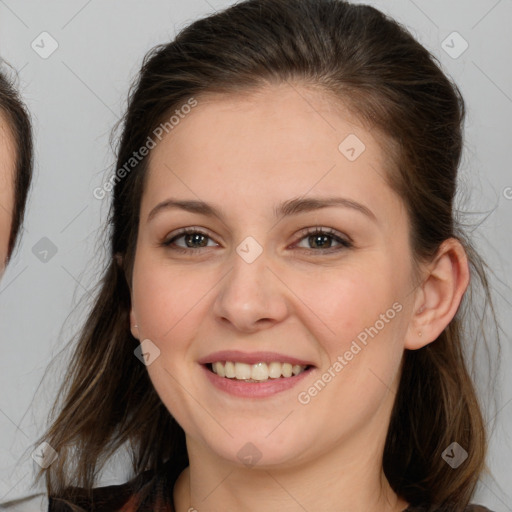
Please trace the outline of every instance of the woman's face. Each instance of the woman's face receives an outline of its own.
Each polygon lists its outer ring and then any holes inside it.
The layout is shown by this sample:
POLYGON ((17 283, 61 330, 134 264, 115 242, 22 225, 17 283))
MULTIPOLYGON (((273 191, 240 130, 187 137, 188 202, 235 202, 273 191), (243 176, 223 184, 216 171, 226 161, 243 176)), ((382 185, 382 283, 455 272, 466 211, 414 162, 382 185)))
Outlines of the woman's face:
POLYGON ((14 145, 9 127, 3 116, 0 113, 0 274, 3 273, 5 266, 7 256, 9 239, 11 230, 12 218, 12 214, 14 206, 14 188, 15 156, 14 145))
POLYGON ((142 200, 132 285, 132 332, 143 344, 149 375, 163 402, 186 432, 189 450, 241 464, 249 461, 264 466, 301 464, 324 454, 370 454, 383 444, 398 381, 400 365, 414 304, 412 259, 408 239, 408 221, 403 203, 384 181, 384 154, 373 136, 339 108, 334 110, 332 99, 304 88, 279 85, 252 95, 197 97, 198 103, 151 152, 147 185, 142 200), (194 202, 193 207, 172 206, 169 201, 194 202), (324 201, 338 200, 320 209, 324 201), (179 234, 185 227, 193 234, 179 234), (317 228, 325 233, 311 234, 317 228))

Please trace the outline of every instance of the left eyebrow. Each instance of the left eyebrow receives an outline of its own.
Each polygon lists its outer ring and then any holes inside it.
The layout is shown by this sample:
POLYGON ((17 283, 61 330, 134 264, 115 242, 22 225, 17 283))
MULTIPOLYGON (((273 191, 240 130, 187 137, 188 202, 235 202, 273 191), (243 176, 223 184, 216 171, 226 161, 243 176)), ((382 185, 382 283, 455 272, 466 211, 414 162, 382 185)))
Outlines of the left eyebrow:
MULTIPOLYGON (((274 214, 276 218, 282 216, 289 216, 335 206, 353 209, 363 214, 375 222, 378 222, 375 214, 366 206, 351 199, 340 197, 314 197, 310 198, 296 198, 285 201, 278 206, 274 208, 274 214)), ((156 216, 155 215, 161 211, 169 209, 181 209, 189 212, 207 216, 215 216, 225 221, 225 216, 220 209, 206 202, 195 200, 178 200, 170 198, 158 204, 152 209, 148 215, 147 222, 156 216)))

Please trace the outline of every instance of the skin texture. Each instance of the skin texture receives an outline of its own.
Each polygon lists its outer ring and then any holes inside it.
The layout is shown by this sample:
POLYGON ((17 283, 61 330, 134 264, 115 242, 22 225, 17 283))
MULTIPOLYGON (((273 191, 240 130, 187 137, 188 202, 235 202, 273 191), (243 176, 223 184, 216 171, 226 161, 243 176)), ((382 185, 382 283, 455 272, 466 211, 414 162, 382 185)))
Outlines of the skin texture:
POLYGON ((141 203, 139 228, 132 282, 131 333, 140 340, 150 339, 161 353, 146 369, 164 404, 186 432, 190 463, 174 487, 177 511, 274 510, 401 511, 408 505, 391 490, 383 473, 381 459, 404 349, 417 349, 434 340, 454 316, 468 282, 467 262, 462 247, 454 240, 445 241, 433 263, 421 266, 420 286, 415 285, 407 215, 403 203, 383 180, 385 157, 376 139, 338 104, 334 109, 332 98, 305 87, 282 84, 243 95, 197 97, 198 105, 151 152, 148 179, 141 203), (316 368, 296 387, 268 398, 239 398, 220 391, 210 384, 197 360, 215 351, 231 349, 246 351, 275 351, 313 362, 316 368), (397 302, 402 308, 307 405, 299 402, 297 396, 318 380, 349 347, 358 334, 374 324, 397 302), (292 198, 342 196, 370 208, 376 220, 348 207, 332 207, 276 218, 273 206, 292 198), (222 219, 176 209, 162 210, 148 221, 148 214, 157 204, 170 198, 207 201, 223 211, 222 219), (209 236, 193 253, 181 237, 170 247, 160 245, 185 227, 196 227, 209 236), (353 248, 346 248, 330 237, 319 248, 304 230, 317 227, 335 230, 335 235, 353 240, 353 248), (349 134, 356 134, 367 148, 355 161, 349 161, 337 148, 349 134), (257 241, 264 251, 250 265, 235 250, 248 235, 257 241), (262 456, 253 467, 245 467, 237 454, 250 441, 262 456), (191 253, 181 254, 171 247, 185 248, 191 253))
POLYGON ((0 275, 2 275, 5 269, 12 218, 12 214, 14 206, 14 187, 15 155, 14 146, 11 133, 4 117, 0 113, 0 275))

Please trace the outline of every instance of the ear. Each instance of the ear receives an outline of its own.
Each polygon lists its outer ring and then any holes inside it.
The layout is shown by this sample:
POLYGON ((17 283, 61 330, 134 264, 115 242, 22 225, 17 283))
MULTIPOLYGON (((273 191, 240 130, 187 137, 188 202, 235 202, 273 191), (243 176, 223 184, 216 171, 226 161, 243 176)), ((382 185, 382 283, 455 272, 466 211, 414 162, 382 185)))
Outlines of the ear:
POLYGON ((415 300, 414 309, 405 340, 405 348, 412 350, 419 349, 436 340, 453 318, 456 313, 469 283, 469 267, 466 253, 461 243, 456 238, 449 238, 442 243, 433 261, 427 268, 427 276, 417 291, 415 300))
MULTIPOLYGON (((131 333, 134 338, 139 339, 139 330, 135 315, 132 307, 130 311, 130 327, 131 333)), ((113 257, 114 257, 116 263, 122 270, 124 261, 123 255, 120 253, 115 253, 113 257)))

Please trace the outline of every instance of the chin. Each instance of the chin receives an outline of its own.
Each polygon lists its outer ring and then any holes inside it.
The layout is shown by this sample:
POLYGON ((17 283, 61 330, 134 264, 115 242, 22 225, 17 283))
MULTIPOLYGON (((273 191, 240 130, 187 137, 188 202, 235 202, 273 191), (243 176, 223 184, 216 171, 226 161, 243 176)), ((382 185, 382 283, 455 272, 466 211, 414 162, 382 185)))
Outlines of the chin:
POLYGON ((207 435, 205 441, 212 451, 230 463, 255 469, 274 469, 278 467, 290 467, 297 463, 298 455, 305 450, 307 446, 301 446, 304 442, 302 437, 286 432, 279 436, 269 435, 267 429, 264 433, 254 427, 236 431, 230 431, 233 437, 226 435, 220 439, 218 435, 213 438, 207 435), (297 441, 301 441, 300 445, 297 441))

